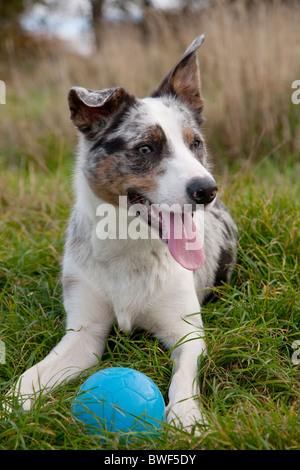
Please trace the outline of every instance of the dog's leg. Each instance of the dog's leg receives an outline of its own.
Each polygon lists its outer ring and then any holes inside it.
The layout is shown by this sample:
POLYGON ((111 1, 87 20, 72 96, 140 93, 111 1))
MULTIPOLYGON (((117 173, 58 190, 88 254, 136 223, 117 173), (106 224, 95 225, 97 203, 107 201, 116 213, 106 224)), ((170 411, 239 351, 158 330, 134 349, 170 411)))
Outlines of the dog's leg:
POLYGON ((71 292, 66 295, 65 306, 67 313, 67 329, 66 334, 46 358, 29 369, 22 375, 15 386, 13 394, 18 396, 24 409, 30 409, 37 393, 43 393, 65 381, 75 378, 80 372, 96 364, 103 353, 113 319, 110 309, 99 295, 86 284, 82 282, 73 284, 71 292))
POLYGON ((172 349, 171 358, 174 362, 174 371, 169 390, 169 403, 167 409, 167 421, 178 426, 182 425, 184 428, 188 428, 196 424, 205 422, 198 403, 199 391, 197 378, 198 374, 198 360, 202 354, 206 354, 206 348, 204 337, 203 326, 200 311, 200 306, 195 292, 189 290, 181 291, 177 284, 177 289, 172 294, 171 290, 166 297, 156 305, 156 313, 149 316, 148 322, 148 327, 162 342, 167 348, 172 349), (149 321, 153 321, 152 326, 149 321), (157 314, 159 310, 159 319, 157 314))
MULTIPOLYGON (((198 360, 202 354, 206 353, 206 348, 203 336, 202 326, 198 320, 194 326, 189 328, 185 324, 182 328, 180 335, 174 333, 173 338, 168 338, 169 346, 172 339, 174 348, 171 354, 171 358, 174 364, 174 371, 169 390, 169 402, 167 410, 167 420, 169 423, 173 422, 178 426, 180 422, 185 429, 197 423, 204 424, 204 419, 197 399, 199 396, 199 390, 197 377, 198 375, 198 360)), ((187 321, 194 323, 194 316, 186 318, 187 321)))

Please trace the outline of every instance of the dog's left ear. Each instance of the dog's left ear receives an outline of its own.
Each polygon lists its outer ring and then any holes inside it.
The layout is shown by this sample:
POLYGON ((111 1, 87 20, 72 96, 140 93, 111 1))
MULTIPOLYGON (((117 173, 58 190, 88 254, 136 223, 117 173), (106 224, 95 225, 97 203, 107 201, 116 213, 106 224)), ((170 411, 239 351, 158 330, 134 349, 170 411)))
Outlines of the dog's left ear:
POLYGON ((160 86, 150 95, 153 97, 158 97, 166 95, 171 95, 178 96, 183 101, 187 103, 192 110, 196 112, 198 119, 201 120, 200 116, 203 106, 203 101, 201 97, 200 75, 196 52, 203 42, 205 37, 202 35, 195 39, 175 66, 162 82, 160 86))

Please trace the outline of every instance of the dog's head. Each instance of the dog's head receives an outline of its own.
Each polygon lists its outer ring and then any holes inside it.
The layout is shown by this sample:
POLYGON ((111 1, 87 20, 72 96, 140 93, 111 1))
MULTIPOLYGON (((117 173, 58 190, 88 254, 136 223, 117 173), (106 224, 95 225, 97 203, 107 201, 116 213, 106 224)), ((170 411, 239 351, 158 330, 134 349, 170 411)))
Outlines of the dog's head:
POLYGON ((200 86, 200 78, 196 52, 204 40, 204 36, 200 36, 194 40, 185 53, 155 91, 148 98, 138 99, 121 87, 94 91, 79 87, 72 88, 69 93, 69 103, 72 121, 79 130, 83 140, 82 150, 85 155, 82 169, 91 189, 99 199, 117 206, 119 202, 119 196, 128 196, 129 202, 148 208, 154 204, 177 205, 180 211, 186 204, 190 204, 190 215, 200 205, 207 207, 214 201, 217 193, 217 185, 207 169, 207 153, 203 137, 200 131, 203 103, 200 86))

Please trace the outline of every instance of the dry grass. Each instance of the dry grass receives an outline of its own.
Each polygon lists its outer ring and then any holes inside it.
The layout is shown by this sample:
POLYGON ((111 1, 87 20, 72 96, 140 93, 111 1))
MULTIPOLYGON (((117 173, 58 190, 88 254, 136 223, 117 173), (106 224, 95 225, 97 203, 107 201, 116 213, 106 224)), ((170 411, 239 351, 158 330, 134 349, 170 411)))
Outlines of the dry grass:
POLYGON ((261 1, 259 1, 256 9, 249 13, 245 9, 242 2, 238 2, 232 13, 228 12, 226 5, 221 2, 218 9, 208 12, 205 24, 207 28, 207 43, 203 52, 203 74, 204 88, 207 92, 207 115, 217 135, 221 135, 220 144, 224 143, 232 157, 245 156, 256 157, 262 150, 260 144, 264 143, 269 146, 269 151, 282 144, 300 150, 300 127, 293 129, 294 121, 291 111, 291 83, 294 77, 300 76, 300 63, 298 59, 300 51, 300 41, 298 20, 300 12, 299 3, 292 8, 276 1, 273 7, 261 1))
POLYGON ((86 58, 69 53, 63 48, 56 47, 52 53, 48 52, 37 61, 28 57, 21 59, 11 45, 8 49, 9 55, 0 62, 0 73, 7 83, 7 106, 3 107, 2 130, 4 137, 0 144, 0 151, 9 155, 6 161, 34 160, 44 169, 67 142, 72 145, 74 141, 74 132, 70 123, 66 100, 67 91, 71 86, 76 85, 99 89, 106 87, 122 85, 142 98, 154 89, 193 38, 200 33, 205 32, 206 40, 199 53, 203 90, 206 101, 205 114, 207 118, 204 128, 209 146, 217 159, 237 160, 239 158, 256 159, 275 152, 284 159, 289 153, 300 153, 299 107, 291 103, 291 82, 300 77, 300 46, 299 25, 300 5, 276 1, 272 3, 258 2, 255 8, 247 10, 242 0, 231 5, 221 0, 216 6, 191 17, 166 18, 156 15, 153 20, 153 38, 149 43, 142 42, 138 28, 132 25, 108 26, 104 33, 104 46, 98 53, 86 58))

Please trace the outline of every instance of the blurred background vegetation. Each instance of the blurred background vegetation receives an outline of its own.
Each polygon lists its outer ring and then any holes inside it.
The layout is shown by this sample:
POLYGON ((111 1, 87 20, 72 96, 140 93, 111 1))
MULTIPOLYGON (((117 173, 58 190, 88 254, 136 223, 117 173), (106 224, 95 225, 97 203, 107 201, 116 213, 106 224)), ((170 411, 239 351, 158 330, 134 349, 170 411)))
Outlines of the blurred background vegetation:
POLYGON ((0 2, 0 79, 6 83, 6 105, 0 105, 1 127, 0 158, 5 165, 26 167, 29 161, 43 170, 55 168, 60 155, 72 154, 76 136, 70 123, 66 97, 70 87, 76 85, 98 89, 121 85, 140 97, 147 96, 158 84, 195 36, 203 32, 207 39, 198 54, 201 72, 206 121, 203 127, 212 156, 218 165, 241 161, 250 162, 268 158, 294 165, 300 152, 300 130, 299 121, 300 107, 291 102, 291 83, 300 77, 300 36, 299 32, 300 0, 180 0, 171 2, 148 0, 83 0, 61 2, 57 0, 11 0, 0 2), (80 48, 80 36, 74 47, 67 41, 68 15, 70 22, 75 15, 85 20, 86 26, 81 39, 89 35, 90 40, 88 51, 82 54, 80 48), (64 39, 48 31, 47 22, 53 14, 64 16, 66 33, 64 39), (27 29, 28 20, 37 9, 40 13, 38 29, 27 29))

